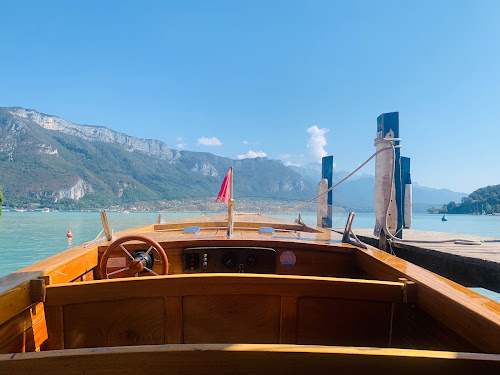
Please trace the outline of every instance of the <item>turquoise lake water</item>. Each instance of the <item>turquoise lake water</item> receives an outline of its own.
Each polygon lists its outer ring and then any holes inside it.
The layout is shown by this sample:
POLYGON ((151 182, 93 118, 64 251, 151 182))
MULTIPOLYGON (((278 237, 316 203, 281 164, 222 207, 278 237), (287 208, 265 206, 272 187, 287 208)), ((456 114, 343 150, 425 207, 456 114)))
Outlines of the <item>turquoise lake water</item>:
MULTIPOLYGON (((9 211, 0 216, 0 255, 2 259, 0 266, 0 277, 82 243, 89 241, 95 238, 102 228, 100 212, 21 212, 9 211), (68 228, 73 232, 73 238, 69 241, 66 235, 68 228)), ((441 222, 441 215, 419 214, 414 214, 412 219, 413 223, 413 229, 475 235, 500 238, 500 216, 448 215, 448 222, 441 222)), ((116 232, 128 228, 156 223, 158 216, 158 212, 144 213, 125 213, 107 212, 110 227, 116 232)), ((360 213, 355 216, 352 228, 373 228, 375 220, 373 213, 360 213)), ((202 213, 184 212, 161 212, 162 220, 166 221, 181 218, 200 215, 202 213)), ((348 213, 333 215, 333 227, 345 227, 348 213)), ((302 213, 302 218, 306 224, 316 225, 316 213, 302 213)), ((492 298, 500 300, 500 295, 475 288, 492 298)), ((276 217, 294 221, 297 216, 296 214, 282 215, 276 217)))

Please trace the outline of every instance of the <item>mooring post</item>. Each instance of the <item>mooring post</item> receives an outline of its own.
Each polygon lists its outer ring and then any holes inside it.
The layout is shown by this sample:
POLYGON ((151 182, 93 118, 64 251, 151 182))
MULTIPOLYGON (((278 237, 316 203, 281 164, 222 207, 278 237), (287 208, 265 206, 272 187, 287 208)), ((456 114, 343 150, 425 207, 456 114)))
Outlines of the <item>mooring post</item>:
POLYGON ((328 203, 327 205, 328 199, 327 194, 323 194, 328 188, 328 180, 323 178, 318 185, 317 193, 319 196, 317 200, 317 227, 325 227, 325 220, 328 216, 328 203))
MULTIPOLYGON (((331 188, 333 184, 333 156, 326 156, 322 158, 322 179, 327 179, 327 189, 331 188)), ((326 201, 327 206, 326 213, 327 213, 326 217, 323 217, 323 223, 322 227, 328 228, 332 228, 332 217, 333 193, 331 189, 327 194, 327 203, 326 201)))
MULTIPOLYGON (((403 195, 401 172, 401 164, 400 149, 396 147, 394 154, 394 160, 390 150, 379 153, 376 158, 375 183, 375 200, 376 222, 374 233, 380 240, 380 247, 385 249, 386 229, 398 238, 402 238, 403 218, 403 195), (391 176, 389 171, 392 171, 392 163, 394 163, 394 172, 391 176), (391 186, 394 181, 394 187, 391 186)), ((399 138, 399 112, 381 114, 377 119, 377 139, 395 139, 399 138)), ((377 149, 385 148, 389 146, 388 142, 377 143, 377 149)), ((393 141, 394 146, 398 146, 400 141, 393 141)))
POLYGON ((403 191, 402 195, 403 199, 403 228, 411 228, 412 220, 412 188, 410 168, 410 158, 406 157, 401 157, 401 167, 402 187, 403 191))

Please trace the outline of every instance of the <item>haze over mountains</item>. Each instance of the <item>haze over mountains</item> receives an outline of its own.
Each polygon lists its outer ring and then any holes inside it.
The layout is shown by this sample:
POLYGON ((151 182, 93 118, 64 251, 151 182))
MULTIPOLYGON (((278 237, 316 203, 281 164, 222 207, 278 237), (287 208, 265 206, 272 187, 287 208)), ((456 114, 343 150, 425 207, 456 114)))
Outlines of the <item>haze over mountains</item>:
MULTIPOLYGON (((374 176, 367 174, 353 176, 334 189, 333 198, 334 204, 360 211, 373 211, 374 203, 374 176)), ((462 198, 467 196, 467 194, 452 191, 448 189, 435 189, 421 186, 413 182, 412 187, 413 212, 426 212, 429 207, 439 207, 451 201, 460 202, 462 198)), ((302 167, 291 167, 296 171, 301 174, 312 183, 321 179, 321 164, 317 163, 310 163, 302 167)), ((340 181, 351 172, 343 171, 334 171, 333 179, 334 183, 340 181)))
MULTIPOLYGON (((234 191, 235 197, 266 197, 289 200, 306 200, 316 195, 316 188, 321 176, 320 164, 299 168, 285 166, 281 161, 262 158, 235 160, 208 153, 173 150, 161 141, 134 137, 100 126, 77 125, 57 117, 21 108, 0 107, 0 185, 4 190, 5 204, 16 206, 37 203, 43 206, 58 205, 62 208, 95 208, 141 201, 149 201, 201 197, 213 200, 217 194, 222 180, 231 166, 235 167, 234 191)), ((365 211, 373 210, 373 176, 363 176, 354 180, 345 182, 334 193, 334 204, 344 208, 365 211)), ((452 200, 459 201, 464 194, 414 186, 414 203, 430 206, 442 205, 452 200)), ((334 178, 339 179, 345 176, 346 172, 336 172, 334 178)))

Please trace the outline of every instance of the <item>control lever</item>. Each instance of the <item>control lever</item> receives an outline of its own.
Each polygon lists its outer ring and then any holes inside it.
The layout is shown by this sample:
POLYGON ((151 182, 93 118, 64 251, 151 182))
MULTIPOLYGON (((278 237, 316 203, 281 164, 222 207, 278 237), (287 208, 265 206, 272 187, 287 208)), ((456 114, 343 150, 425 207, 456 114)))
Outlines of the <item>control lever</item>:
POLYGON ((342 243, 346 243, 366 249, 367 247, 366 245, 362 243, 354 233, 352 230, 352 224, 355 214, 354 212, 350 212, 347 221, 346 226, 344 230, 342 241, 342 243), (354 240, 350 237, 353 236, 354 240))
POLYGON ((240 264, 239 267, 239 273, 245 273, 244 268, 244 264, 240 264))

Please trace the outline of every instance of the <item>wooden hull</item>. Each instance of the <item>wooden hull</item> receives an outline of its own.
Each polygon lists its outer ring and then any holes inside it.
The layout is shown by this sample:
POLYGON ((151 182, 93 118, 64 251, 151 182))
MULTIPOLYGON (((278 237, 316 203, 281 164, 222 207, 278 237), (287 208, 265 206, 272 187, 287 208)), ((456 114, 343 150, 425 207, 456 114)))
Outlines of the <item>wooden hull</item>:
MULTIPOLYGON (((166 367, 173 373, 295 372, 313 368, 317 371, 349 368, 351 373, 363 372, 376 366, 388 372, 452 371, 461 373, 473 367, 498 372, 500 357, 500 304, 435 274, 372 247, 364 249, 339 242, 342 236, 331 231, 253 215, 237 215, 233 239, 226 238, 227 216, 212 215, 153 225, 120 232, 118 236, 139 234, 158 242, 168 256, 168 276, 151 276, 143 272, 134 277, 100 280, 99 261, 111 242, 76 247, 0 279, 0 353, 21 353, 0 355, 0 373, 30 373, 30 369, 43 368, 47 373, 58 372, 67 365, 71 367, 68 373, 130 373, 138 368, 126 368, 127 358, 148 357, 140 362, 144 373, 160 373, 166 367), (202 228, 197 234, 185 234, 182 229, 196 224, 202 228), (258 227, 274 227, 274 235, 259 234, 258 227), (98 367, 103 358, 109 365, 98 367)), ((134 253, 144 248, 144 244, 132 242, 126 245, 126 252, 134 253)), ((155 262, 152 270, 162 269, 155 262)), ((120 262, 121 252, 113 262, 120 262)))

